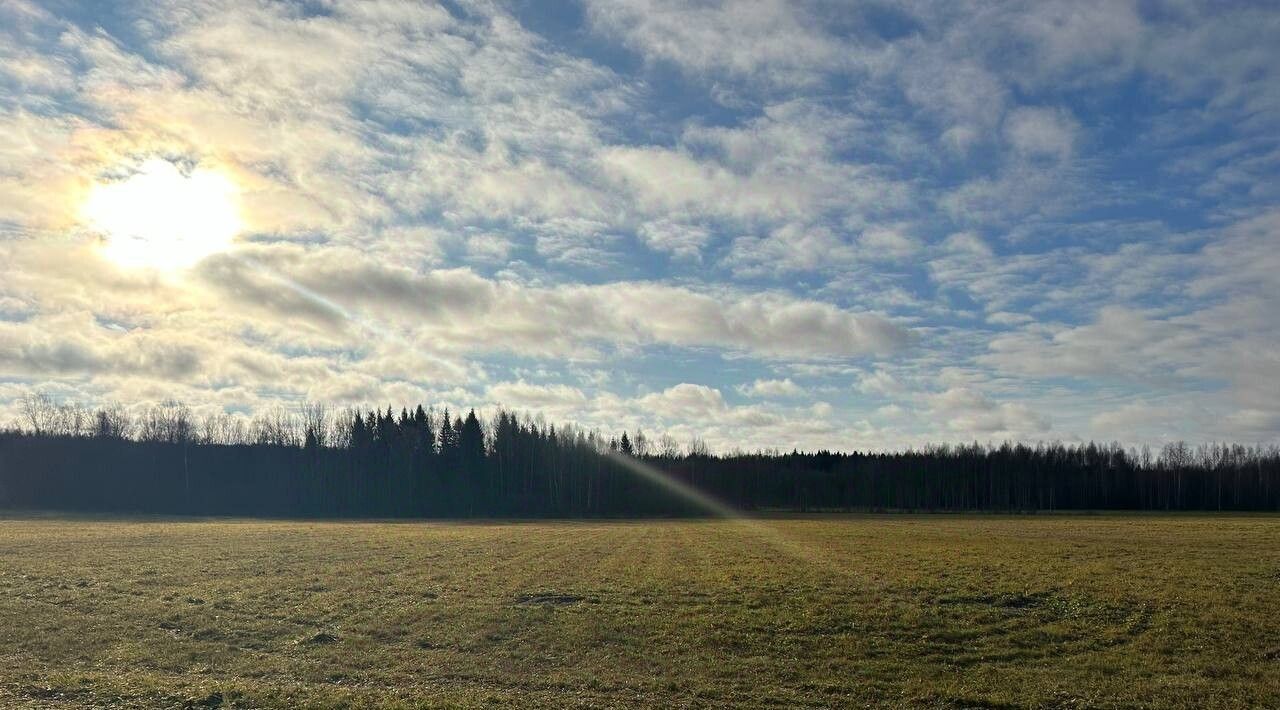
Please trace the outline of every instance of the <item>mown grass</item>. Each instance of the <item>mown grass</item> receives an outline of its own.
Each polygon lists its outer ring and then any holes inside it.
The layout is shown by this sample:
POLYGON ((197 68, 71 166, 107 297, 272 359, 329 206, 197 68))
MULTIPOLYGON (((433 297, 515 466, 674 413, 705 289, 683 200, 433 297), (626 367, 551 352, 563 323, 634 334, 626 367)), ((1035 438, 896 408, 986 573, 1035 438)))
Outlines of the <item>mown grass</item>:
POLYGON ((434 523, 83 520, 24 517, 0 521, 0 707, 404 708, 446 706, 598 707, 908 707, 1189 708, 1280 707, 1280 517, 1115 516, 1029 517, 873 516, 773 520, 753 527, 725 521, 434 523))

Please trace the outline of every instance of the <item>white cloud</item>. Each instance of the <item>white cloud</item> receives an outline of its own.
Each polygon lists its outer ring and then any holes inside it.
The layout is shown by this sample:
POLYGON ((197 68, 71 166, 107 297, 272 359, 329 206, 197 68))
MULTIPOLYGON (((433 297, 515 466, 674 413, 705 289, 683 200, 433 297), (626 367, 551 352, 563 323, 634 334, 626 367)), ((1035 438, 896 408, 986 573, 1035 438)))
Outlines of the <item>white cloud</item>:
POLYGON ((486 392, 486 397, 491 401, 508 407, 527 408, 544 411, 561 409, 566 406, 580 405, 586 402, 586 395, 579 389, 561 384, 547 385, 532 384, 522 380, 515 382, 507 382, 491 385, 486 392))
POLYGON ((1076 121, 1062 109, 1057 110, 1035 107, 1020 107, 1009 114, 1004 123, 1004 132, 1007 140, 1018 153, 1033 157, 1050 157, 1062 160, 1069 158, 1073 153, 1078 127, 1076 121))
POLYGON ((789 378, 784 379, 757 379, 749 385, 742 385, 738 387, 739 392, 747 396, 766 398, 791 398, 802 397, 806 391, 789 378))
POLYGON ((634 345, 660 344, 719 347, 767 357, 809 358, 858 356, 894 352, 910 343, 910 331, 880 316, 844 310, 823 302, 800 299, 781 293, 700 292, 650 281, 544 287, 486 279, 468 270, 435 270, 424 273, 384 266, 332 248, 315 252, 279 247, 254 257, 269 268, 265 274, 237 258, 212 259, 204 265, 204 277, 210 285, 243 308, 287 318, 307 313, 318 328, 329 328, 351 320, 347 311, 363 312, 407 322, 424 341, 446 350, 517 350, 545 355, 585 354, 593 344, 634 345))
POLYGON ((653 425, 731 446, 913 443, 936 437, 1090 435, 1109 427, 1119 438, 1277 436, 1276 183, 1280 12, 1261 6, 1171 5, 1154 14, 1127 0, 877 7, 801 2, 588 2, 582 44, 532 32, 499 5, 329 2, 320 13, 295 5, 221 0, 196 7, 125 2, 130 31, 114 37, 88 6, 71 22, 53 4, 0 3, 0 375, 91 399, 182 396, 198 406, 252 408, 305 396, 351 401, 431 397, 515 401, 603 425, 653 425), (208 260, 188 279, 151 279, 104 264, 71 211, 98 173, 157 154, 223 169, 241 186, 249 230, 236 254, 208 260), (805 393, 791 394, 785 380, 761 380, 738 391, 765 400, 731 407, 718 395, 764 369, 803 377, 805 393), (847 389, 852 376, 865 399, 820 406, 804 399, 847 389), (629 412, 642 401, 701 417, 648 419, 629 412), (696 362, 679 389, 651 373, 696 362), (640 61, 600 61, 601 42, 632 52, 640 61), (573 379, 606 363, 623 374, 573 379), (1111 121, 1110 105, 1133 111, 1132 121, 1111 121))
POLYGON ((972 232, 960 232, 949 235, 943 242, 943 246, 946 251, 957 254, 963 254, 979 258, 990 258, 993 254, 989 245, 978 235, 972 232))
POLYGON ((665 390, 637 398, 635 402, 641 409, 665 418, 689 421, 700 421, 719 415, 728 408, 719 390, 705 385, 686 383, 680 383, 665 390))
POLYGON ((863 232, 859 240, 861 248, 871 259, 893 261, 899 261, 918 252, 920 246, 917 240, 896 230, 881 228, 872 228, 863 232))
POLYGON ((887 396, 896 395, 903 391, 903 384, 891 374, 882 370, 878 370, 860 375, 856 387, 860 392, 887 396))
POLYGON ((657 251, 667 252, 678 258, 702 261, 702 251, 709 241, 711 235, 705 228, 695 225, 683 224, 664 219, 643 223, 637 231, 641 239, 651 248, 657 251))
POLYGON ((1024 403, 997 402, 972 389, 957 387, 932 396, 929 400, 932 415, 942 421, 951 431, 973 436, 987 436, 996 439, 1028 439, 1042 435, 1049 430, 1050 425, 1047 419, 1024 403))
POLYGON ((821 18, 806 16, 802 5, 774 0, 750 0, 746 2, 717 2, 694 5, 657 0, 630 0, 626 2, 588 2, 588 12, 593 25, 602 32, 622 37, 624 42, 652 59, 670 61, 701 74, 725 72, 734 75, 755 77, 781 86, 817 82, 822 72, 847 66, 852 58, 836 39, 824 32, 821 18))

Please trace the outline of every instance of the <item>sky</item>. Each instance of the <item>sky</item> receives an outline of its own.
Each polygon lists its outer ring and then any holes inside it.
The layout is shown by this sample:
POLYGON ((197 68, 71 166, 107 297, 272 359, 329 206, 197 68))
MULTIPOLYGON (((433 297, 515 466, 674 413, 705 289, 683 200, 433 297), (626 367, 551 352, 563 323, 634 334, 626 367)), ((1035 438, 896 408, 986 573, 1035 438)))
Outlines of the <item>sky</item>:
POLYGON ((340 405, 511 408, 604 431, 700 436, 714 449, 893 449, 940 441, 1280 442, 1280 6, 1263 2, 872 2, 597 0, 558 2, 83 2, 0 0, 0 421, 12 421, 25 391, 92 406, 115 400, 133 407, 177 397, 199 412, 244 415, 314 399, 340 405), (182 197, 196 183, 223 201, 182 197), (175 191, 141 188, 160 174, 175 191), (126 243, 122 230, 137 228, 150 237, 126 243))

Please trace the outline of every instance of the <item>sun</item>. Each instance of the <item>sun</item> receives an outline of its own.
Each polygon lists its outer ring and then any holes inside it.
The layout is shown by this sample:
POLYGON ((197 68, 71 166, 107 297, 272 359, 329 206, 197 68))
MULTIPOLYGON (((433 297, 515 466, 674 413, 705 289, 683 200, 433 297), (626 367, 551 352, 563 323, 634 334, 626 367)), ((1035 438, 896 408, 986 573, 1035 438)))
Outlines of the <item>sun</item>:
POLYGON ((144 162, 126 177, 97 183, 90 190, 81 210, 83 221, 102 236, 101 252, 111 261, 123 267, 171 272, 189 268, 206 257, 230 248, 236 235, 242 230, 237 187, 229 177, 215 170, 196 168, 185 172, 171 161, 155 158, 144 162))

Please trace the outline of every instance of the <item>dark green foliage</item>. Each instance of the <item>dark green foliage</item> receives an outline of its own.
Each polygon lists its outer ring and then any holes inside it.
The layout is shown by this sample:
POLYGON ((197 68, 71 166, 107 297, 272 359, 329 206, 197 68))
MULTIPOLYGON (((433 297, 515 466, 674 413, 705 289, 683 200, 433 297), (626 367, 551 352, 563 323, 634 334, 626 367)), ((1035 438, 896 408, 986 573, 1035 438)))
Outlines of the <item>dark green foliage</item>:
POLYGON ((1113 445, 1023 445, 938 447, 894 453, 816 453, 712 455, 696 440, 684 455, 666 445, 659 454, 645 453, 627 433, 607 441, 592 433, 539 424, 502 411, 486 429, 472 409, 465 417, 423 410, 353 412, 326 424, 323 406, 306 410, 301 424, 278 412, 238 438, 196 433, 184 407, 173 404, 153 410, 134 439, 123 438, 119 422, 77 431, 0 432, 0 506, 15 508, 282 516, 638 516, 701 515, 707 511, 637 475, 621 462, 629 459, 740 509, 841 510, 1280 510, 1280 451, 1273 448, 1167 446, 1157 458, 1113 445))

